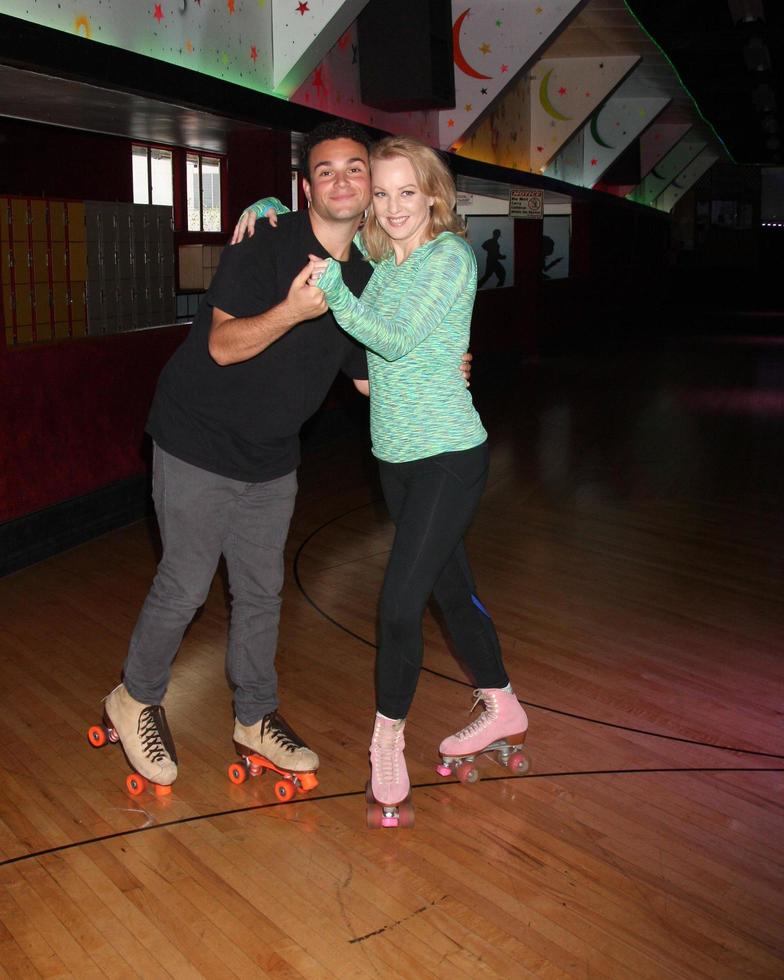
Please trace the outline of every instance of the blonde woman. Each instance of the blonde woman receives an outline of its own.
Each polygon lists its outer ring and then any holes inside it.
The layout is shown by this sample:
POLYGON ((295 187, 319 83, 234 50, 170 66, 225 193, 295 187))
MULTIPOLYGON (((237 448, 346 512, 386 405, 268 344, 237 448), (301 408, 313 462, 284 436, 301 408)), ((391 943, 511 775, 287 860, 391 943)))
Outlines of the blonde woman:
POLYGON ((422 618, 430 597, 437 602, 456 650, 476 682, 475 701, 485 707, 475 721, 440 743, 444 775, 459 761, 501 741, 509 750, 520 748, 527 726, 526 714, 511 689, 492 620, 478 597, 463 540, 481 497, 488 473, 487 436, 457 364, 468 348, 477 277, 475 258, 455 209, 456 192, 451 174, 436 152, 412 138, 392 136, 372 146, 370 155, 372 204, 360 241, 375 270, 359 299, 343 284, 339 262, 311 255, 314 266, 310 282, 319 286, 339 326, 366 346, 368 353, 373 454, 378 458, 383 493, 396 530, 380 598, 378 654, 376 664, 376 714, 370 748, 371 773, 368 820, 371 825, 394 826, 413 823, 404 739, 405 721, 415 693, 423 657, 422 618))

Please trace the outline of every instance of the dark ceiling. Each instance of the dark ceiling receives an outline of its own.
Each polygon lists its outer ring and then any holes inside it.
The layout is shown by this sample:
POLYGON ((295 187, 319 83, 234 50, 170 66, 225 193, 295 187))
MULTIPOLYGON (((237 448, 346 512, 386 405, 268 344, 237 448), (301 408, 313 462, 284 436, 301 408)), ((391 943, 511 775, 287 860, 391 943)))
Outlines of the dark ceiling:
POLYGON ((780 164, 782 160, 782 131, 784 127, 784 0, 643 0, 627 0, 627 6, 673 64, 707 122, 711 124, 735 161, 744 164, 780 164))

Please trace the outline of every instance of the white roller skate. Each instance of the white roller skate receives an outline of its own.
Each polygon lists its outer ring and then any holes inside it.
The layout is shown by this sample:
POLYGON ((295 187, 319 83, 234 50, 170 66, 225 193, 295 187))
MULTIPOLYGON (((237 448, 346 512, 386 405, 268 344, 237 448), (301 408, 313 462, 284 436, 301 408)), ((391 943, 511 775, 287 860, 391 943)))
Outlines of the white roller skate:
POLYGON ((174 743, 167 723, 164 708, 160 705, 147 705, 137 701, 130 695, 124 685, 120 684, 105 698, 103 724, 92 726, 88 731, 88 739, 93 747, 101 747, 110 742, 120 742, 131 767, 135 770, 126 778, 126 788, 131 795, 137 796, 143 793, 149 782, 157 796, 168 795, 177 776, 177 758, 174 743))

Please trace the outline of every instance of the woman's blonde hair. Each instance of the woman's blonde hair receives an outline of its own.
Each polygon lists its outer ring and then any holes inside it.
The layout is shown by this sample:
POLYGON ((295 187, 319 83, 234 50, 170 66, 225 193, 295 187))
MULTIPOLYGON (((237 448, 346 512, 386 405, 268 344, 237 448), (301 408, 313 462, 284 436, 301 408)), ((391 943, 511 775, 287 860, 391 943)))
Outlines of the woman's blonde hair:
MULTIPOLYGON (((448 168, 439 155, 431 148, 417 140, 406 136, 394 136, 383 139, 371 147, 370 158, 372 187, 372 168, 375 161, 401 157, 407 159, 413 167, 418 188, 425 196, 434 198, 426 235, 426 240, 431 240, 446 230, 465 238, 464 221, 455 213, 456 191, 454 180, 448 168)), ((392 240, 377 222, 371 206, 367 220, 362 230, 362 238, 369 257, 376 262, 392 253, 392 240)))

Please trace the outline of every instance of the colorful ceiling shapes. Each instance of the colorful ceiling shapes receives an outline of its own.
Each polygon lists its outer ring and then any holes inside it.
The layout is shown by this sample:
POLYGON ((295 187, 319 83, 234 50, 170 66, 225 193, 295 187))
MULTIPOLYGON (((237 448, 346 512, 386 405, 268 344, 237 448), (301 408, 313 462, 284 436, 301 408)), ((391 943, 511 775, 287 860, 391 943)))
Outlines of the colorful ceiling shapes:
POLYGON ((713 149, 706 147, 681 171, 656 199, 654 206, 660 210, 669 212, 681 198, 710 168, 719 159, 719 154, 713 149))
MULTIPOLYGON (((564 145, 590 118, 606 98, 633 68, 639 59, 634 55, 585 58, 544 59, 536 64, 529 74, 529 104, 531 113, 530 134, 531 149, 529 167, 530 171, 543 171, 564 145)), ((595 150, 599 145, 595 143, 590 156, 597 156, 595 150)))
POLYGON ((521 0, 514 3, 483 0, 470 4, 452 0, 456 108, 438 113, 438 138, 441 148, 458 148, 492 104, 515 77, 537 55, 575 9, 581 5, 582 0, 544 0, 537 6, 521 0))
POLYGON ((627 196, 631 200, 643 204, 651 205, 671 182, 707 147, 704 139, 686 136, 679 141, 669 152, 642 180, 640 184, 627 196))

